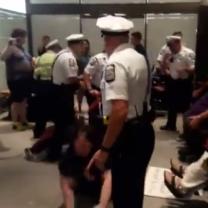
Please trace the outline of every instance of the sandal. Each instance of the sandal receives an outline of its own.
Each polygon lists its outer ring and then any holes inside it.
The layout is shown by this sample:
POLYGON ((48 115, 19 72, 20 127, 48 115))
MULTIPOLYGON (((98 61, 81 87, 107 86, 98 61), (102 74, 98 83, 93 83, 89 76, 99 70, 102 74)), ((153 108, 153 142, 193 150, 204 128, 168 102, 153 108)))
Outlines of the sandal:
POLYGON ((177 160, 171 159, 170 162, 171 166, 171 170, 174 174, 180 178, 184 178, 183 177, 185 171, 185 167, 177 160))
POLYGON ((165 184, 170 191, 175 197, 180 198, 190 198, 193 194, 197 194, 198 196, 198 190, 200 190, 204 188, 208 185, 208 181, 206 181, 194 187, 190 188, 186 188, 181 185, 181 181, 182 179, 174 175, 170 172, 169 171, 165 171, 164 174, 164 180, 165 184))
POLYGON ((65 208, 65 206, 66 205, 62 204, 57 208, 65 208))
POLYGON ((181 179, 178 177, 174 175, 170 172, 169 171, 165 171, 164 174, 164 179, 165 184, 170 191, 175 197, 180 198, 184 198, 188 197, 192 195, 192 191, 188 191, 187 189, 183 188, 181 184, 180 183, 181 179))

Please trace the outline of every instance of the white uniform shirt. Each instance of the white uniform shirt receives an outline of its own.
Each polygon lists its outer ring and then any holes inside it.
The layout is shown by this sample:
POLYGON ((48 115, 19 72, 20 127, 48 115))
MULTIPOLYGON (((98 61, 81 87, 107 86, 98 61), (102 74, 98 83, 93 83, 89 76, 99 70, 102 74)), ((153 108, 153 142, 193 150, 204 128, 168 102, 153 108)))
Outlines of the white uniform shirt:
POLYGON ((104 116, 108 116, 111 111, 111 100, 123 100, 128 101, 129 106, 128 113, 128 119, 134 118, 138 115, 142 115, 143 111, 143 103, 145 99, 148 81, 148 71, 146 61, 143 55, 139 54, 132 48, 127 44, 122 44, 117 48, 109 58, 108 63, 104 71, 104 75, 102 80, 101 85, 103 100, 103 106, 104 116))
POLYGON ((171 54, 171 52, 168 46, 166 45, 164 45, 160 50, 159 55, 158 53, 157 61, 163 62, 161 61, 163 61, 165 56, 169 54, 171 54))
POLYGON ((91 58, 88 64, 85 69, 85 73, 90 75, 91 77, 91 83, 97 87, 98 88, 100 88, 101 81, 104 68, 107 64, 107 60, 108 58, 106 53, 99 53, 91 58))
POLYGON ((55 62, 53 69, 53 83, 57 85, 66 84, 70 83, 69 82, 68 78, 77 77, 78 75, 78 67, 76 59, 70 49, 65 49, 63 50, 57 54, 57 58, 58 57, 55 62))
POLYGON ((194 69, 195 67, 195 52, 190 49, 183 46, 181 50, 178 54, 173 54, 168 58, 170 74, 173 79, 185 79, 189 78, 189 73, 184 69, 194 69))

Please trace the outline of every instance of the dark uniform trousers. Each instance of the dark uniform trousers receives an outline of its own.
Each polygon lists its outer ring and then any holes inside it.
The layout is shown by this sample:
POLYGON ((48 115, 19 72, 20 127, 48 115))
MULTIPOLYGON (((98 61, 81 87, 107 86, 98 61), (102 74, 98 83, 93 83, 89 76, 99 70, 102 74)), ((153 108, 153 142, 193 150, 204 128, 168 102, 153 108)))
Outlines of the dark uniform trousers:
POLYGON ((188 110, 188 109, 190 106, 192 96, 192 92, 193 88, 192 79, 179 79, 175 80, 171 78, 168 78, 167 83, 167 94, 168 114, 168 119, 167 126, 171 128, 176 128, 177 114, 178 113, 180 112, 183 113, 188 110))
POLYGON ((45 129, 47 121, 52 121, 54 120, 53 109, 53 103, 54 105, 53 98, 53 86, 52 81, 48 80, 35 80, 33 86, 33 92, 35 95, 35 100, 36 108, 38 113, 35 116, 35 126, 33 132, 34 130, 34 138, 39 138, 43 133, 45 129))
POLYGON ((144 184, 147 167, 151 158, 153 151, 154 147, 155 139, 154 131, 152 125, 148 122, 138 121, 137 118, 126 123, 113 149, 112 154, 112 196, 113 200, 114 208, 143 208, 144 184))
MULTIPOLYGON (((90 110, 89 111, 89 123, 90 125, 95 127, 94 124, 95 126, 98 120, 97 119, 100 115, 99 105, 96 106, 96 107, 90 110)), ((89 108, 95 101, 96 103, 96 100, 97 98, 89 93, 88 89, 85 93, 85 94, 89 108)), ((92 88, 96 90, 100 91, 100 89, 93 85, 92 88)))
POLYGON ((55 105, 54 104, 55 117, 54 122, 55 120, 55 132, 54 136, 51 141, 51 143, 49 147, 49 159, 54 160, 58 159, 60 157, 62 145, 63 145, 64 141, 66 141, 71 138, 67 138, 68 132, 70 132, 70 129, 72 129, 75 122, 74 101, 75 86, 71 85, 65 85, 57 86, 59 85, 54 85, 54 96, 53 94, 55 105))

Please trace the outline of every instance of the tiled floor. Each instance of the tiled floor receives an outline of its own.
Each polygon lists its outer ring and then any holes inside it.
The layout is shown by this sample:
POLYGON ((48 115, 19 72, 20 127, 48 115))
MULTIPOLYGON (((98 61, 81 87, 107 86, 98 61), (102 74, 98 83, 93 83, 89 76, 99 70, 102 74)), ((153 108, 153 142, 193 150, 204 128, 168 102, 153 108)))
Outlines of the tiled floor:
MULTIPOLYGON (((23 157, 23 147, 31 144, 32 133, 29 131, 21 133, 15 133, 11 131, 11 127, 9 123, 0 122, 0 208, 57 208, 60 204, 62 200, 59 188, 58 173, 57 169, 55 165, 40 163, 34 163, 26 162, 23 157), (2 153, 3 150, 8 151, 3 145, 5 140, 11 147, 15 147, 16 151, 12 151, 7 155, 2 153)), ((169 158, 176 157, 178 143, 176 140, 177 134, 158 131, 160 124, 164 122, 164 119, 158 119, 155 124, 155 127, 157 138, 155 151, 150 165, 161 167, 169 167, 169 158)), ((166 200, 157 198, 145 197, 144 208, 204 208, 208 208, 208 197, 206 196, 202 198, 197 198, 191 201, 186 202, 175 200, 166 200)), ((79 204, 79 208, 88 208, 87 203, 82 199, 79 204)))

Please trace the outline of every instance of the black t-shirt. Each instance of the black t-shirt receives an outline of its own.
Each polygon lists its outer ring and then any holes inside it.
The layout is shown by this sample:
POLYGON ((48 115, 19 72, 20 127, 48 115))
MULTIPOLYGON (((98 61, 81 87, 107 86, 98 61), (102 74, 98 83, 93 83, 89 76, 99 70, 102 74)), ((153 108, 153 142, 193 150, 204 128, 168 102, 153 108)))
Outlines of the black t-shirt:
POLYGON ((71 177, 79 181, 81 177, 82 178, 83 178, 84 172, 90 160, 95 152, 96 151, 91 151, 91 152, 88 157, 82 158, 84 157, 79 156, 74 152, 73 148, 69 147, 69 148, 59 163, 59 168, 60 174, 66 177, 71 177))
POLYGON ((148 67, 150 67, 150 65, 147 54, 146 50, 142 44, 138 44, 140 45, 135 46, 135 50, 139 53, 141 54, 145 57, 148 67))

